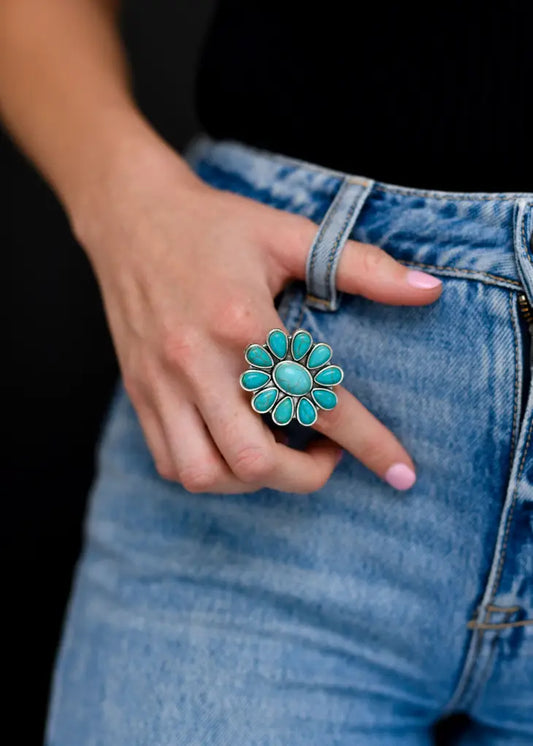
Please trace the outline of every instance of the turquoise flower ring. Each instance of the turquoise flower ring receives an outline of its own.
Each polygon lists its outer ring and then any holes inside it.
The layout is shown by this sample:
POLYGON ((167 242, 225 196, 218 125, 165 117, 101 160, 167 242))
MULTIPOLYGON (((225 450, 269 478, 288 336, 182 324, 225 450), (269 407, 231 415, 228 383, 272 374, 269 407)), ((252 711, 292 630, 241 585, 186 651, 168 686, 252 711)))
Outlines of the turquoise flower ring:
POLYGON ((239 380, 242 388, 253 394, 251 401, 252 410, 260 414, 270 413, 273 422, 279 426, 288 425, 294 418, 302 425, 308 427, 315 424, 320 410, 331 410, 337 405, 338 399, 332 387, 341 383, 344 375, 340 366, 330 364, 333 353, 331 347, 324 342, 314 343, 311 335, 307 330, 297 329, 291 336, 276 328, 269 331, 265 344, 251 343, 244 349, 244 357, 250 367, 242 373, 239 380))

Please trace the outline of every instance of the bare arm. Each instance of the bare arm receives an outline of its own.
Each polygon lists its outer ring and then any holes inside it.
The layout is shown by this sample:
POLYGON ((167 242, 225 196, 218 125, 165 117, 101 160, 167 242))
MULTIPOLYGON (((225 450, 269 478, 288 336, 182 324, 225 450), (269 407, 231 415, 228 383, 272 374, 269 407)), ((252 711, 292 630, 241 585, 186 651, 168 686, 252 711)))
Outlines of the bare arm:
MULTIPOLYGON (((338 443, 383 478, 394 463, 414 464, 397 438, 345 389, 338 388, 339 404, 335 411, 322 413, 315 428, 328 437, 300 451, 283 446, 250 407, 237 382, 243 367, 242 352, 246 344, 263 339, 270 328, 284 328, 272 301, 290 278, 305 278, 305 260, 317 228, 311 221, 205 185, 155 132, 141 115, 130 92, 127 64, 116 26, 117 0, 0 0, 0 113, 15 139, 52 185, 69 216, 73 229, 91 260, 99 282, 123 377, 161 476, 181 482, 190 491, 249 492, 265 486, 286 491, 309 492, 323 485, 335 467, 338 443)), ((378 247, 349 241, 338 264, 338 289, 388 303, 420 305, 435 301, 441 289, 412 285, 413 274, 378 247)))
POLYGON ((109 166, 109 158, 120 148, 128 147, 129 138, 135 138, 146 125, 136 108, 130 92, 127 63, 116 29, 116 18, 120 3, 115 0, 1 0, 0 5, 0 113, 17 142, 39 168, 57 192, 71 218, 102 170, 109 166))

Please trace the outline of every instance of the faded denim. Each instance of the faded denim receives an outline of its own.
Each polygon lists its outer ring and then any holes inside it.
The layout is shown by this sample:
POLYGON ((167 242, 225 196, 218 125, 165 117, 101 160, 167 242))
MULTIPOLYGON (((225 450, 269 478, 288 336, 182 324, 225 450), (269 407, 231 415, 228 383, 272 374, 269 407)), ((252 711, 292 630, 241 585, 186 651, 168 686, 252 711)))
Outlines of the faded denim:
MULTIPOLYGON (((48 746, 420 746, 431 743, 431 723, 450 712, 468 712, 473 723, 457 744, 531 746, 533 738, 533 401, 530 385, 530 331, 517 303, 521 293, 533 304, 532 194, 460 194, 407 188, 349 176, 366 191, 350 237, 378 245, 407 266, 438 275, 444 283, 441 299, 426 307, 389 306, 344 293, 323 309, 302 281, 292 282, 280 299, 279 311, 289 331, 301 326, 333 347, 336 362, 345 370, 344 384, 400 438, 415 462, 418 482, 407 492, 396 491, 347 453, 325 487, 309 496, 265 490, 245 495, 192 494, 158 476, 131 404, 120 385, 110 410, 99 449, 98 473, 91 496, 84 549, 77 571, 54 678, 47 735, 48 746)), ((187 154, 198 174, 211 184, 321 222, 347 175, 233 143, 198 139, 187 154)))

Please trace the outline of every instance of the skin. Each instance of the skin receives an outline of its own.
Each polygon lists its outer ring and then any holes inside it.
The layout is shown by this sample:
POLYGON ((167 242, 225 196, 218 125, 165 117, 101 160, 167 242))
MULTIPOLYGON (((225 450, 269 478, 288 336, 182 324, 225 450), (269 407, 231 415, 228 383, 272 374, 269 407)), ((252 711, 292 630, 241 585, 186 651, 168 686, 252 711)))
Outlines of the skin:
MULTIPOLYGON (((271 327, 284 328, 272 300, 292 278, 305 279, 305 260, 318 226, 311 221, 214 188, 201 181, 143 118, 131 94, 127 65, 117 29, 118 2, 106 0, 0 0, 0 113, 14 138, 52 186, 64 208, 75 235, 89 257, 99 282, 122 374, 160 476, 180 482, 189 492, 252 492, 263 487, 306 494, 325 485, 336 465, 341 446, 383 479, 391 465, 402 462, 414 470, 413 461, 397 438, 343 386, 336 387, 340 403, 333 411, 321 413, 314 428, 325 436, 301 451, 285 446, 249 406, 249 397, 237 383, 243 368, 243 348, 250 342, 264 340, 271 327)), ((338 264, 337 288, 387 304, 424 305, 436 301, 442 288, 414 288, 408 281, 416 276, 377 246, 348 241, 338 264)))

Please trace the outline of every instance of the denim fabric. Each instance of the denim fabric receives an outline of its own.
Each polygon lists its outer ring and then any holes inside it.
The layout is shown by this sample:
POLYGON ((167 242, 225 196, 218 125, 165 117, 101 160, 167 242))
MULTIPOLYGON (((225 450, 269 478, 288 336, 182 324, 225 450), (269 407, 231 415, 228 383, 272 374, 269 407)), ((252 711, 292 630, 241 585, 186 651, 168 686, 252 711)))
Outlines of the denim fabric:
MULTIPOLYGON (((473 721, 457 744, 531 746, 533 738, 533 408, 529 367, 530 332, 517 304, 520 293, 533 298, 533 250, 531 244, 533 194, 454 194, 373 183, 350 234, 353 239, 377 244, 406 265, 438 275, 443 281, 442 297, 430 306, 390 306, 344 293, 336 310, 325 312, 307 303, 305 282, 293 281, 282 295, 278 311, 289 330, 305 327, 317 341, 328 341, 345 373, 343 384, 397 435, 415 461, 418 479, 410 491, 396 491, 347 453, 324 488, 306 496, 269 490, 237 495, 192 494, 158 476, 131 404, 119 385, 104 428, 87 519, 85 546, 78 567, 55 673, 47 736, 48 746, 418 746, 431 743, 431 723, 450 712, 468 712, 473 721)), ((346 175, 233 143, 200 139, 187 152, 192 167, 210 184, 322 222, 346 175)))
POLYGON ((305 302, 308 306, 322 310, 337 311, 341 297, 336 287, 336 269, 343 249, 364 204, 373 186, 373 181, 346 177, 339 186, 332 202, 323 218, 308 254, 306 265, 306 295, 305 302))

